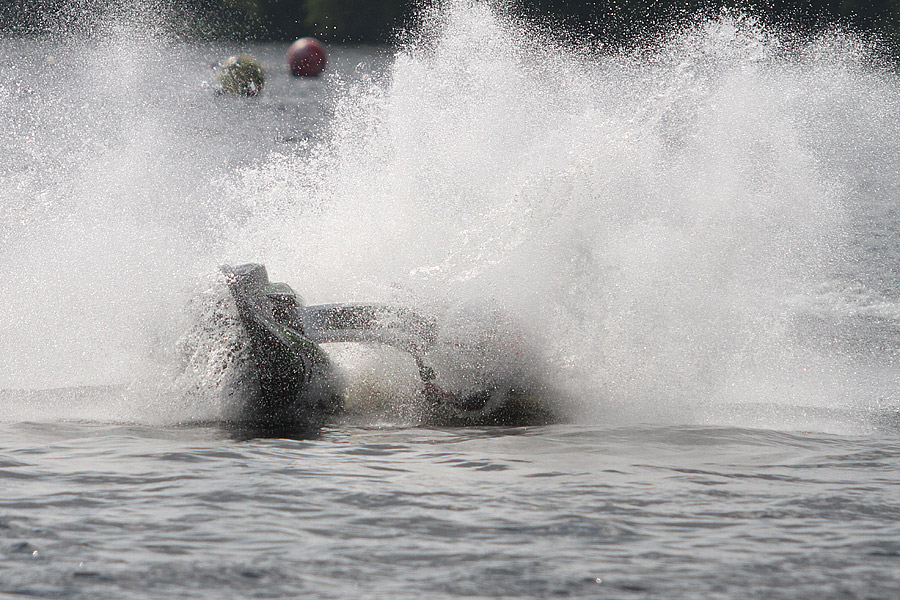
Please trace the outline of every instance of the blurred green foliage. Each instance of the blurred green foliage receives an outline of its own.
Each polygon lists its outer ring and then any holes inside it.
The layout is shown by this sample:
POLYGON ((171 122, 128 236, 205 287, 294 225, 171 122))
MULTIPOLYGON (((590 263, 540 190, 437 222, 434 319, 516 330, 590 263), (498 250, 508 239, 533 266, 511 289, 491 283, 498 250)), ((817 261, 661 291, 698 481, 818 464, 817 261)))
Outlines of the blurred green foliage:
POLYGON ((360 2, 357 0, 305 0, 306 12, 305 24, 312 28, 312 34, 324 39, 378 42, 388 41, 394 28, 401 25, 415 4, 409 0, 377 1, 360 2))
MULTIPOLYGON (((307 35, 314 35, 328 42, 349 43, 389 43, 395 31, 407 24, 421 3, 414 0, 213 0, 182 0, 174 3, 161 0, 122 0, 100 3, 89 0, 0 0, 0 30, 24 33, 44 31, 90 20, 99 11, 98 7, 142 5, 169 16, 176 32, 186 37, 288 40, 307 35)), ((515 0, 499 0, 498 5, 508 12, 533 23, 549 24, 556 29, 597 43, 615 46, 640 42, 671 29, 675 23, 728 8, 755 15, 765 21, 813 32, 835 25, 848 26, 881 38, 892 51, 900 47, 900 0, 515 0)))
POLYGON ((562 29, 580 37, 587 36, 603 44, 620 45, 641 42, 671 30, 679 24, 701 16, 713 16, 724 10, 736 11, 756 17, 766 23, 805 33, 815 33, 836 27, 848 28, 880 38, 894 54, 900 46, 900 0, 619 0, 591 1, 569 0, 531 0, 519 4, 519 11, 531 20, 551 18, 562 29))

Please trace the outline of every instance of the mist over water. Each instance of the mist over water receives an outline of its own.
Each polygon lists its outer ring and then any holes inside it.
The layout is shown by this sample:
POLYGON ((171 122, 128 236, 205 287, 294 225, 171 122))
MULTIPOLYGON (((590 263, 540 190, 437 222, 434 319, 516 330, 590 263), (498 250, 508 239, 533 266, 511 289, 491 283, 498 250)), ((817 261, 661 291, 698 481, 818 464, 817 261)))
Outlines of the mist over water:
POLYGON ((105 26, 88 35, 76 33, 51 41, 7 40, 5 48, 11 69, 4 72, 2 106, 7 153, 4 163, 2 301, 6 309, 2 331, 3 387, 36 387, 117 383, 127 380, 141 361, 141 347, 153 322, 165 316, 156 309, 168 303, 197 257, 193 244, 205 242, 196 228, 204 207, 194 190, 207 175, 197 159, 197 133, 186 128, 189 107, 172 90, 185 83, 185 75, 174 68, 172 49, 153 20, 143 14, 111 14, 105 26))
POLYGON ((284 96, 245 102, 215 97, 200 88, 199 52, 168 40, 164 28, 120 15, 97 33, 54 42, 55 59, 6 42, 14 67, 0 76, 0 101, 7 154, 0 197, 1 302, 8 308, 0 323, 1 388, 131 383, 113 413, 130 420, 212 418, 227 402, 177 393, 178 349, 191 329, 189 299, 214 285, 217 264, 264 261, 273 279, 289 282, 308 301, 386 301, 410 304, 464 328, 471 313, 504 314, 504 327, 524 339, 538 356, 530 374, 579 421, 667 421, 800 428, 834 427, 795 407, 867 411, 896 409, 896 304, 894 223, 900 179, 897 163, 900 83, 863 42, 843 33, 806 41, 735 14, 697 23, 646 49, 602 53, 547 38, 481 4, 457 2, 427 13, 384 71, 362 67, 303 86, 332 87, 327 130, 292 145, 270 143, 288 130, 262 124, 272 113, 287 121, 284 96), (862 318, 881 320, 857 344, 841 342, 862 318))

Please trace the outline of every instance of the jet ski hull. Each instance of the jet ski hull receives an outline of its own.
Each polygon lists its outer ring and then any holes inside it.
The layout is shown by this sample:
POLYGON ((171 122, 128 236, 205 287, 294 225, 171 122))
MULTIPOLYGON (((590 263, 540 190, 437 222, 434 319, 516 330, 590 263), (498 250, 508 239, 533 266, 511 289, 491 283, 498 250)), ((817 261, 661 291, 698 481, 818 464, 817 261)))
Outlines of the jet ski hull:
POLYGON ((513 426, 543 424, 555 421, 555 416, 536 394, 525 388, 495 382, 468 388, 467 393, 454 393, 436 385, 435 371, 429 363, 432 351, 438 343, 436 322, 407 309, 375 304, 336 304, 308 306, 286 284, 270 282, 265 267, 259 264, 248 264, 222 267, 242 325, 249 338, 252 370, 249 374, 252 392, 246 402, 242 417, 247 423, 260 427, 318 429, 342 412, 343 404, 336 375, 328 356, 319 344, 333 342, 382 344, 403 350, 414 358, 421 380, 422 424, 432 426, 479 426, 490 425, 513 426))
POLYGON ((248 336, 252 368, 249 374, 251 397, 244 402, 242 416, 243 422, 262 427, 288 427, 313 430, 320 427, 341 410, 341 402, 328 356, 319 345, 303 334, 293 314, 295 309, 289 305, 295 301, 292 293, 287 293, 284 285, 274 286, 270 283, 264 266, 256 264, 222 268, 237 309, 240 321, 248 336))

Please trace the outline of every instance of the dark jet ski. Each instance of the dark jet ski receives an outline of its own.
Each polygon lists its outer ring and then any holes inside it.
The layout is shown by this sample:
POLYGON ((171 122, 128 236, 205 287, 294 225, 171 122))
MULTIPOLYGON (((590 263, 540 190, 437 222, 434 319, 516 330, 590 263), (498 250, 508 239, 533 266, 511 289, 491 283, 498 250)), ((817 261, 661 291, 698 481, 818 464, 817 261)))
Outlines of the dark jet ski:
POLYGON ((430 353, 439 342, 436 322, 407 309, 377 304, 331 304, 306 306, 287 284, 270 282, 265 267, 260 264, 247 264, 234 267, 222 267, 242 325, 248 336, 252 367, 251 396, 245 403, 243 420, 255 426, 315 430, 341 413, 343 406, 339 384, 328 356, 319 344, 332 342, 382 344, 407 352, 415 361, 422 384, 423 424, 434 426, 526 425, 543 424, 553 421, 553 415, 534 395, 505 383, 484 385, 481 389, 458 391, 443 389, 436 384, 435 370, 429 363, 430 353))

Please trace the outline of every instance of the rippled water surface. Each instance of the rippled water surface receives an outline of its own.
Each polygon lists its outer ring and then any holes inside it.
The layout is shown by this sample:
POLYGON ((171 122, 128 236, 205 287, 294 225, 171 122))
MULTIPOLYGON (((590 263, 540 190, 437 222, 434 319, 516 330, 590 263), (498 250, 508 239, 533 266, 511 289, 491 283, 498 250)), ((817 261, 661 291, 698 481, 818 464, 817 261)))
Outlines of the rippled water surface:
POLYGON ((900 440, 894 433, 873 437, 794 434, 732 428, 655 426, 608 428, 565 425, 508 430, 332 429, 316 440, 241 439, 216 427, 159 428, 74 424, 3 425, 0 455, 4 490, 0 504, 3 561, 0 591, 24 596, 85 598, 317 597, 408 598, 434 597, 517 598, 555 597, 688 598, 892 598, 900 585, 900 516, 897 499, 900 440))

